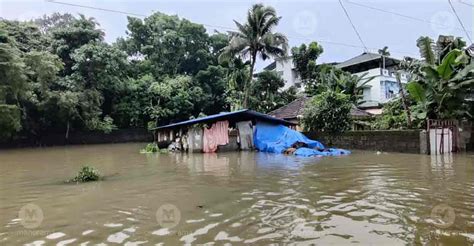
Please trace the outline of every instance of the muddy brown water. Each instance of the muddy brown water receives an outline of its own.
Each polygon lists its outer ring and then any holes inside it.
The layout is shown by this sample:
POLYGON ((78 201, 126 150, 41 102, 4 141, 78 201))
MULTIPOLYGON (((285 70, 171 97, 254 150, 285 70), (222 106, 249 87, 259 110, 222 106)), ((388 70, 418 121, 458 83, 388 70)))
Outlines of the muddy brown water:
POLYGON ((474 241, 474 156, 469 154, 439 157, 407 154, 364 152, 355 151, 352 155, 341 157, 307 158, 252 152, 238 152, 215 154, 138 154, 144 144, 99 145, 7 150, 0 151, 0 245, 74 245, 117 244, 134 245, 221 244, 245 245, 266 245, 272 243, 334 245, 358 244, 391 245, 435 244, 442 245, 472 245, 474 241), (63 184, 64 180, 73 176, 84 163, 95 166, 107 177, 104 181, 81 184, 63 184))

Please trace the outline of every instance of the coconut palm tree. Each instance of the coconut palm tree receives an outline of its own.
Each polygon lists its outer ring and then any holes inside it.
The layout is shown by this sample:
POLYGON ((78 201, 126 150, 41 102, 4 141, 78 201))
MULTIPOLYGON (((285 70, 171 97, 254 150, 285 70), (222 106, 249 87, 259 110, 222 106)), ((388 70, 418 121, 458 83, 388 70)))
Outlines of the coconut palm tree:
POLYGON ((285 57, 288 49, 288 41, 285 35, 277 32, 273 32, 274 27, 277 26, 281 18, 277 16, 275 9, 269 6, 265 6, 261 4, 254 4, 248 12, 246 23, 242 24, 234 20, 238 30, 229 32, 231 38, 229 44, 223 50, 220 56, 220 60, 229 58, 237 55, 243 58, 249 58, 250 65, 249 76, 250 78, 244 86, 244 96, 243 107, 248 107, 248 97, 251 80, 253 76, 255 64, 258 56, 262 59, 265 60, 270 57, 277 58, 285 57))
POLYGON ((378 50, 378 53, 382 56, 383 64, 383 69, 385 69, 385 57, 389 56, 391 55, 389 51, 388 50, 388 46, 384 46, 383 48, 378 50))

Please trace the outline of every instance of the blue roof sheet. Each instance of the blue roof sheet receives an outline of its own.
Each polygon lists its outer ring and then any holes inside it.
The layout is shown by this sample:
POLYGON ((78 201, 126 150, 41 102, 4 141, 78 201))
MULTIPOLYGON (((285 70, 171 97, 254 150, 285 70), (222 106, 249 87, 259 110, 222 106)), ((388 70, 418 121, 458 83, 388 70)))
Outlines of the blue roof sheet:
POLYGON ((171 124, 157 127, 150 130, 155 130, 175 128, 190 125, 201 123, 212 122, 220 120, 226 120, 232 118, 238 118, 238 122, 239 121, 254 119, 268 122, 272 122, 277 124, 290 125, 296 125, 294 123, 273 117, 266 114, 261 113, 247 109, 237 110, 239 111, 229 112, 225 112, 208 116, 203 117, 189 120, 171 124))

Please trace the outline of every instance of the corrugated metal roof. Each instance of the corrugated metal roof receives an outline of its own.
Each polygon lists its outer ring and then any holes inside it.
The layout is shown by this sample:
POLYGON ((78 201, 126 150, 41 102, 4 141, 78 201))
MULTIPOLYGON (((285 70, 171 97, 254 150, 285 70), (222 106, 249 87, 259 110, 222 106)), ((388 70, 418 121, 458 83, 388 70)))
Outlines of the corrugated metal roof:
POLYGON ((181 127, 201 123, 207 123, 214 122, 220 120, 231 120, 235 122, 238 121, 243 121, 255 119, 263 121, 272 122, 277 124, 290 125, 295 125, 294 123, 284 120, 276 118, 266 114, 261 113, 247 109, 231 112, 225 112, 217 114, 189 120, 171 124, 158 127, 151 129, 152 130, 168 129, 181 127))
POLYGON ((380 54, 370 53, 364 53, 360 55, 347 60, 336 65, 336 67, 341 68, 342 68, 362 63, 373 60, 381 59, 381 55, 380 54))
MULTIPOLYGON (((378 60, 382 60, 382 56, 380 54, 364 52, 362 54, 335 65, 336 67, 344 70, 346 68, 353 66, 370 62, 373 62, 378 60)), ((392 57, 386 56, 385 57, 386 68, 387 67, 397 64, 401 61, 400 60, 392 57)))

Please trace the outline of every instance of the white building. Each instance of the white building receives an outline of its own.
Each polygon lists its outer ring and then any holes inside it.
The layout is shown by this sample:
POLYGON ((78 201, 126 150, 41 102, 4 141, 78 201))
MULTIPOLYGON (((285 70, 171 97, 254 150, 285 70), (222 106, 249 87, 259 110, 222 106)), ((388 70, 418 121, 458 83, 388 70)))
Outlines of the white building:
MULTIPOLYGON (((395 74, 396 65, 399 65, 400 60, 390 57, 383 57, 379 54, 369 53, 362 53, 362 54, 335 65, 338 68, 356 75, 361 75, 367 73, 366 78, 375 77, 364 86, 363 97, 364 103, 359 106, 361 108, 367 109, 368 112, 375 114, 381 113, 381 104, 385 103, 394 97, 398 96, 400 88, 396 79, 395 74)), ((264 69, 273 70, 279 73, 285 81, 285 89, 291 86, 294 86, 298 88, 303 88, 302 84, 291 58, 290 56, 289 58, 277 60, 264 69)), ((405 73, 401 73, 401 83, 406 84, 409 76, 405 73)))
POLYGON ((287 58, 276 59, 276 60, 266 67, 265 66, 264 70, 271 70, 275 71, 283 78, 285 82, 285 87, 284 85, 283 89, 286 89, 292 86, 294 86, 297 88, 301 89, 302 87, 301 80, 296 70, 291 57, 287 57, 287 58))
MULTIPOLYGON (((383 57, 379 54, 369 53, 364 53, 336 65, 336 67, 356 75, 362 75, 367 73, 366 78, 375 77, 364 86, 363 97, 364 102, 358 107, 367 109, 368 112, 376 114, 381 113, 381 104, 385 103, 399 95, 400 88, 395 75, 396 67, 400 62, 400 60, 390 57, 383 57)), ((406 84, 408 80, 408 74, 404 73, 400 73, 400 79, 402 84, 406 84)))

